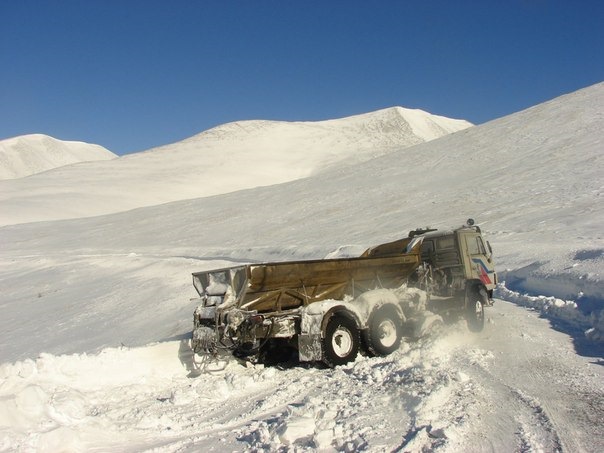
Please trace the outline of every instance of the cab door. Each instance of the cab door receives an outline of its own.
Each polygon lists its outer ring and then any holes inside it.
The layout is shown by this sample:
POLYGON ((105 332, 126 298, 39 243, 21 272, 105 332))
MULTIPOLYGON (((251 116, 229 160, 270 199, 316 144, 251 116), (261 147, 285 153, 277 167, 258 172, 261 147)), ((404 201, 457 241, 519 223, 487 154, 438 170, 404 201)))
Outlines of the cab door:
POLYGON ((468 260, 465 267, 469 274, 467 278, 480 280, 489 291, 494 289, 497 283, 496 276, 492 254, 487 244, 485 244, 481 235, 477 233, 467 233, 462 235, 465 246, 465 250, 464 257, 468 260))

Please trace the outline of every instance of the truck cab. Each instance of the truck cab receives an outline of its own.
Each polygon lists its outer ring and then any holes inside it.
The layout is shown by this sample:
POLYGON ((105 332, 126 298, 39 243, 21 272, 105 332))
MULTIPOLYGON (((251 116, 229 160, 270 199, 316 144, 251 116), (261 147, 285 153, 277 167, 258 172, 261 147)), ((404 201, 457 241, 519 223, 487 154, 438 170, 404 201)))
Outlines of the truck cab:
POLYGON ((488 241, 483 238, 480 228, 474 224, 473 220, 469 219, 465 226, 452 230, 417 230, 410 232, 410 237, 422 237, 421 256, 424 264, 423 271, 428 275, 429 287, 433 308, 439 312, 466 310, 470 329, 475 330, 480 330, 484 321, 483 306, 492 305, 493 292, 497 283, 497 275, 495 270, 492 249, 488 241))
POLYGON ((497 278, 491 245, 484 239, 481 229, 469 218, 465 224, 457 229, 441 230, 427 228, 410 231, 407 238, 380 245, 367 250, 363 256, 373 257, 394 255, 402 252, 410 241, 421 241, 421 265, 409 279, 409 284, 425 290, 431 295, 429 309, 444 316, 462 314, 466 317, 470 329, 474 331, 482 330, 484 323, 484 306, 492 305, 492 295, 497 283, 497 278))
POLYGON ((497 282, 497 276, 494 266, 490 244, 483 239, 480 229, 476 226, 465 226, 455 230, 430 232, 422 234, 423 238, 421 250, 422 261, 432 267, 434 284, 433 291, 437 294, 443 296, 454 295, 460 291, 465 291, 467 285, 483 285, 490 299, 497 282))

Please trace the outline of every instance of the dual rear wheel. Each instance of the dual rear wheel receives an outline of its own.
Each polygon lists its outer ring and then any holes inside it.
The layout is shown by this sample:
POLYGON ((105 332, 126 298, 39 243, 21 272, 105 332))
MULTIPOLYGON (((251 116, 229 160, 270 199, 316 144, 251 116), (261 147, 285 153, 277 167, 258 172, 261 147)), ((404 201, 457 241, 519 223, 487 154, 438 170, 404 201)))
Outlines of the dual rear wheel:
MULTIPOLYGON (((360 333, 356 323, 353 319, 337 312, 328 320, 323 341, 323 361, 331 367, 345 364, 355 360, 358 354, 360 346, 360 333)), ((388 355, 399 348, 402 340, 402 321, 395 308, 390 305, 382 305, 372 316, 365 334, 364 338, 368 351, 373 355, 388 355)))
POLYGON ((332 367, 345 364, 355 360, 358 354, 360 343, 360 335, 356 323, 353 319, 342 314, 336 313, 328 321, 325 331, 325 335, 323 339, 323 360, 327 365, 332 367))
POLYGON ((402 319, 393 305, 383 305, 375 311, 371 318, 365 338, 368 350, 371 354, 379 356, 389 355, 400 347, 403 335, 402 319))

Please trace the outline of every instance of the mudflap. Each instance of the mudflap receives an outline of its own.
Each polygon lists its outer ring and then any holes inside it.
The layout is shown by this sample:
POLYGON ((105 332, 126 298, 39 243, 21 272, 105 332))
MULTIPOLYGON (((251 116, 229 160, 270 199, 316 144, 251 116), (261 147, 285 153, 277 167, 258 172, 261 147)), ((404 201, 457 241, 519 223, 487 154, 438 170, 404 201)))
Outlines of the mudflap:
POLYGON ((299 362, 305 362, 319 361, 323 359, 322 345, 322 339, 320 334, 311 334, 307 335, 298 335, 298 346, 299 362))
POLYGON ((301 331, 298 337, 298 346, 299 362, 306 362, 319 361, 323 359, 321 323, 324 315, 323 311, 319 311, 315 313, 310 311, 315 307, 310 307, 310 310, 305 310, 301 316, 301 331))

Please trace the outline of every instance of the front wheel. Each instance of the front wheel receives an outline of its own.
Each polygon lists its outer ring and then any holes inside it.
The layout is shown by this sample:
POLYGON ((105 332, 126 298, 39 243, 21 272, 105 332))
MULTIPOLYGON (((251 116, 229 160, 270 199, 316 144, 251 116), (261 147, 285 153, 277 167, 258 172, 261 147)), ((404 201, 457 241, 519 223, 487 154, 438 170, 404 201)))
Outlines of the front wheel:
POLYGON ((484 326, 484 302, 485 298, 483 295, 484 289, 472 289, 467 302, 466 311, 466 317, 469 330, 473 332, 479 332, 483 330, 484 326))
POLYGON ((334 314, 329 320, 326 327, 323 342, 323 360, 328 366, 332 367, 345 364, 355 360, 359 350, 360 337, 358 328, 353 320, 345 316, 338 314, 334 314))

